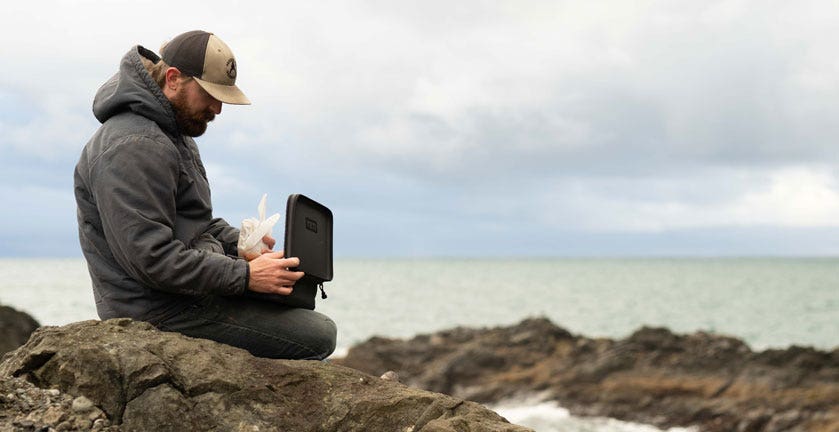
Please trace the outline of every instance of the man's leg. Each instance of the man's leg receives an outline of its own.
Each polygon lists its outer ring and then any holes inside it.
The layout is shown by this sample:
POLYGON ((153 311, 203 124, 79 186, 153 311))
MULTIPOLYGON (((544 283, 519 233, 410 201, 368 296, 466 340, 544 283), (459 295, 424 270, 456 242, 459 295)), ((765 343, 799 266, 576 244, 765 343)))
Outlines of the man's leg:
POLYGON ((334 322, 328 317, 312 310, 286 307, 282 305, 243 297, 208 297, 179 314, 160 323, 154 323, 160 330, 177 332, 193 337, 209 339, 248 350, 255 356, 272 358, 295 359, 325 359, 335 350, 337 328, 334 322))

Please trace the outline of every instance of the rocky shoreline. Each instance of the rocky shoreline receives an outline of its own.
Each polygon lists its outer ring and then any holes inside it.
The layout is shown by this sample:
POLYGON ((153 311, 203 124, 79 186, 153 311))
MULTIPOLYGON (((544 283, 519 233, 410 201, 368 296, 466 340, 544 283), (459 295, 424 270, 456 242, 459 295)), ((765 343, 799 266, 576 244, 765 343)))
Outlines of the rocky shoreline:
POLYGON ((212 342, 159 331, 146 324, 129 320, 87 321, 60 327, 40 327, 27 315, 7 308, 0 310, 0 329, 7 344, 22 347, 5 355, 0 362, 0 431, 96 430, 101 431, 159 430, 246 431, 294 430, 298 431, 365 430, 428 431, 525 431, 529 429, 514 425, 478 403, 490 404, 519 399, 555 401, 577 415, 605 416, 664 427, 694 426, 703 431, 775 432, 780 431, 839 431, 839 348, 829 352, 801 347, 754 352, 739 339, 705 333, 678 335, 661 328, 642 328, 623 340, 595 339, 574 335, 545 319, 534 318, 506 328, 457 328, 403 340, 375 337, 350 349, 346 357, 328 363, 259 359, 242 350, 212 342))
POLYGON ((396 381, 368 375, 356 370, 327 362, 274 360, 254 357, 246 351, 214 342, 159 331, 148 324, 125 319, 103 321, 84 321, 60 327, 40 327, 23 346, 5 355, 0 363, 0 431, 54 431, 80 430, 117 431, 314 431, 495 432, 525 432, 531 429, 511 424, 494 412, 474 402, 406 386, 396 381))
POLYGON ((704 431, 780 432, 785 431, 839 431, 839 348, 827 352, 801 347, 753 352, 739 339, 700 332, 687 335, 677 335, 664 328, 642 328, 623 340, 593 339, 574 335, 545 319, 530 319, 513 326, 483 329, 458 328, 404 340, 373 338, 352 348, 340 364, 371 373, 383 370, 395 370, 406 384, 486 404, 538 395, 542 400, 556 401, 575 415, 605 416, 664 427, 695 426, 704 431))

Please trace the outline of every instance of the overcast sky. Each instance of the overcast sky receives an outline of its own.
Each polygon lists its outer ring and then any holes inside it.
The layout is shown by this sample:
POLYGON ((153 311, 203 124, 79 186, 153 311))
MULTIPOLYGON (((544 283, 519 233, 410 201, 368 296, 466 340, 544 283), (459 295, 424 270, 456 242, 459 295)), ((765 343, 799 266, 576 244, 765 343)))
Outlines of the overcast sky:
POLYGON ((13 2, 5 6, 0 34, 3 72, 0 76, 0 256, 79 256, 71 173, 82 147, 98 126, 90 108, 96 88, 116 71, 120 58, 136 43, 152 49, 185 30, 202 29, 217 33, 237 54, 238 84, 253 102, 251 106, 228 106, 198 141, 211 184, 216 215, 238 226, 243 218, 254 216, 260 196, 268 193, 268 213, 283 212, 287 194, 301 192, 333 209, 337 257, 516 256, 839 255, 839 54, 839 3, 820 1, 488 1, 228 2, 88 1, 13 2))

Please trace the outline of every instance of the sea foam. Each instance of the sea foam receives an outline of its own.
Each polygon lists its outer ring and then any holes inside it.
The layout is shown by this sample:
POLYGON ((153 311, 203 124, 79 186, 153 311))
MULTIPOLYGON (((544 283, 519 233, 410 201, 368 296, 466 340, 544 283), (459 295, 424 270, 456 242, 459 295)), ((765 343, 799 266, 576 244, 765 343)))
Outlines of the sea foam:
MULTIPOLYGON (((662 432, 663 430, 654 426, 637 423, 620 421, 615 419, 600 417, 579 417, 571 415, 568 410, 551 401, 536 402, 521 400, 519 401, 509 401, 489 407, 512 423, 532 428, 540 432, 662 432)), ((697 432, 696 428, 686 428, 674 427, 663 431, 670 432, 697 432)))

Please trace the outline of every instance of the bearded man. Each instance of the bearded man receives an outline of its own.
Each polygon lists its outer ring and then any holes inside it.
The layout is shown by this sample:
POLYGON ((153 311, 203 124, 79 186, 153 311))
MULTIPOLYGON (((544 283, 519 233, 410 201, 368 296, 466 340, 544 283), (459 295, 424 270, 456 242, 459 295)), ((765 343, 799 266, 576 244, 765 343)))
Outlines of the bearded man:
MULTIPOLYGON (((209 185, 194 137, 200 137, 214 118, 222 113, 222 103, 245 105, 251 103, 236 85, 237 65, 231 49, 213 33, 193 31, 178 35, 161 48, 160 56, 140 45, 133 47, 122 59, 118 72, 100 87, 93 101, 93 114, 102 124, 82 151, 74 176, 80 242, 90 273, 98 315, 103 319, 126 317, 148 322, 161 329, 214 340, 246 349, 256 356, 293 359, 324 359, 335 350, 336 324, 323 314, 310 310, 290 307, 246 296, 247 291, 288 295, 304 273, 288 270, 299 265, 299 259, 268 251, 253 256, 239 257, 237 249, 239 230, 213 216, 209 185)), ((264 242, 273 248, 274 239, 266 236, 264 242)))

